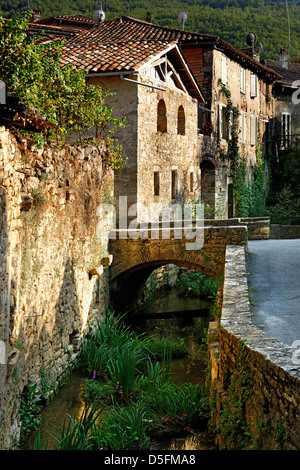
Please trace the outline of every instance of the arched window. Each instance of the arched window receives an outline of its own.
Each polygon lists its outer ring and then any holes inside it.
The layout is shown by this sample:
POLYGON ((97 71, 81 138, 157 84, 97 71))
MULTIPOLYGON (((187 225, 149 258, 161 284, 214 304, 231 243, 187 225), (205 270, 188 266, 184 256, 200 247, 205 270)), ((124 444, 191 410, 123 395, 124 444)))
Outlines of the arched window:
POLYGON ((157 113, 157 131, 160 132, 167 132, 167 121, 166 106, 164 100, 161 99, 158 104, 157 113))
POLYGON ((185 114, 183 106, 180 106, 178 110, 178 115, 177 130, 178 134, 182 134, 181 135, 185 134, 185 114))

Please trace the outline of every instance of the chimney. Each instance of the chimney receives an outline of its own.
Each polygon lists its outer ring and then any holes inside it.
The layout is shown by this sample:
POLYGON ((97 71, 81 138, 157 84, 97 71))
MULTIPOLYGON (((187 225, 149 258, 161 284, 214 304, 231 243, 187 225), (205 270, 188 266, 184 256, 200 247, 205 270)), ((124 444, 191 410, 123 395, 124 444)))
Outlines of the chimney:
POLYGON ((279 59, 279 63, 280 69, 283 69, 287 70, 288 68, 288 64, 289 60, 288 59, 288 55, 286 49, 281 48, 283 49, 280 50, 279 59))
POLYGON ((39 19, 40 21, 41 11, 39 10, 33 10, 32 16, 31 18, 31 22, 33 22, 33 23, 38 21, 39 19))

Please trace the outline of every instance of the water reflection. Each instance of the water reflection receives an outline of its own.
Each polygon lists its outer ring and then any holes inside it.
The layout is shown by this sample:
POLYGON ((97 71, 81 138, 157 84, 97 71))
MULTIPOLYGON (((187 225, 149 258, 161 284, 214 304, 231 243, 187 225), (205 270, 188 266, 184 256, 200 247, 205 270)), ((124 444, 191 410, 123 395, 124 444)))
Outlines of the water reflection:
MULTIPOLYGON (((41 415, 42 420, 40 428, 41 450, 45 449, 46 445, 48 449, 53 449, 56 443, 57 443, 54 436, 58 437, 56 430, 61 430, 64 422, 69 423, 69 415, 74 419, 79 419, 84 409, 84 401, 81 396, 84 378, 74 372, 66 384, 61 388, 52 402, 42 410, 41 415)), ((38 431, 30 433, 23 446, 23 450, 35 449, 36 445, 36 440, 38 435, 38 431)))

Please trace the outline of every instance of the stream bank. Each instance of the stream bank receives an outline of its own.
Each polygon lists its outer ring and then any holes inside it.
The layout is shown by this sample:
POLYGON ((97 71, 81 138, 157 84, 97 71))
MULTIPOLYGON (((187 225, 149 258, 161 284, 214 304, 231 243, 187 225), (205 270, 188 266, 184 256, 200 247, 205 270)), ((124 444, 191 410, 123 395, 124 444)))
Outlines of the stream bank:
MULTIPOLYGON (((153 295, 150 302, 136 313, 124 319, 125 325, 138 335, 162 341, 167 341, 183 343, 188 353, 179 357, 173 357, 169 367, 169 373, 170 381, 178 386, 182 384, 201 385, 205 383, 206 355, 205 351, 195 336, 195 331, 205 329, 207 322, 207 313, 212 301, 185 297, 178 290, 178 285, 167 289, 160 290, 153 295), (186 311, 184 307, 189 307, 186 311)), ((84 399, 85 377, 75 372, 49 405, 41 411, 42 421, 40 429, 40 448, 44 449, 48 440, 48 449, 54 449, 55 439, 51 438, 50 434, 56 434, 54 428, 61 429, 65 420, 69 415, 78 420, 84 408, 84 399)), ((214 446, 204 422, 194 429, 183 425, 181 431, 177 424, 176 432, 161 432, 152 437, 149 448, 155 450, 208 450, 214 446)), ((34 449, 37 432, 33 432, 24 444, 23 449, 34 449)))

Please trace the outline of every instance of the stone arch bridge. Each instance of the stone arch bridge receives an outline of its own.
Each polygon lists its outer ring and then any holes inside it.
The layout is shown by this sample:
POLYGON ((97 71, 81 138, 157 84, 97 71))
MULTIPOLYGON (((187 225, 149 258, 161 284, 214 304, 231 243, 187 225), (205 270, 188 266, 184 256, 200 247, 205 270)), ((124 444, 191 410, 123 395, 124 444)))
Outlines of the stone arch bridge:
POLYGON ((226 247, 230 245, 241 245, 247 248, 247 239, 262 238, 268 238, 269 232, 269 218, 244 219, 237 218, 225 220, 207 220, 175 222, 169 223, 167 228, 160 223, 151 231, 151 223, 135 230, 115 230, 112 234, 110 241, 110 252, 113 256, 113 261, 110 267, 111 289, 111 296, 114 307, 117 311, 126 308, 144 285, 151 272, 158 267, 168 264, 173 264, 198 271, 216 277, 223 276, 225 263, 226 247))

